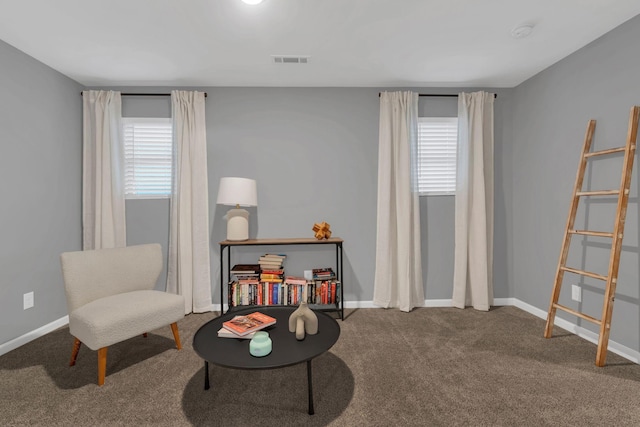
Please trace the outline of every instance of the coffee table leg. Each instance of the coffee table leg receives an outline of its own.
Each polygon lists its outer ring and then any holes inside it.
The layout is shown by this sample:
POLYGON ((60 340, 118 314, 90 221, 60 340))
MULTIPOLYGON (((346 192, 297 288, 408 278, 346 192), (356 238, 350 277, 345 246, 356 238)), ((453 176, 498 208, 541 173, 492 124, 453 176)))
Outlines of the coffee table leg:
POLYGON ((308 360, 307 363, 308 385, 308 414, 313 416, 314 412, 313 399, 312 378, 311 360, 308 360))
POLYGON ((208 361, 203 362, 205 363, 205 382, 204 389, 207 390, 210 388, 209 377, 209 366, 208 361))

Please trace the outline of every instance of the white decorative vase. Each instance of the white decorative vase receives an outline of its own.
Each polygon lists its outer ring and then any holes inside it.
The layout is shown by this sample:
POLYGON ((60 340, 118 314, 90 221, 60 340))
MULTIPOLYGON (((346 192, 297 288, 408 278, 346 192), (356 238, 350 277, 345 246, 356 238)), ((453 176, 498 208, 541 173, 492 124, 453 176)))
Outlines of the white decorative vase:
POLYGON ((289 319, 289 332, 295 332, 297 340, 302 340, 305 338, 305 334, 315 335, 318 331, 318 321, 317 316, 308 306, 307 302, 301 302, 299 306, 291 315, 289 319))

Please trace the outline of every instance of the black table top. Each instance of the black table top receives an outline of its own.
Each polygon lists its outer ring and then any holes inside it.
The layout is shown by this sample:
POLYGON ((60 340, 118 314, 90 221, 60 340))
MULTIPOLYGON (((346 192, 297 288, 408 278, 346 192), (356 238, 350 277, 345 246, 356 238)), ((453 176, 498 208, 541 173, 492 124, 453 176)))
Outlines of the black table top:
POLYGON ((295 337, 295 333, 289 332, 288 326, 290 314, 298 307, 276 306, 255 306, 240 310, 234 310, 208 322, 197 331, 193 340, 193 348, 198 355, 207 361, 220 366, 239 369, 270 369, 283 367, 296 364, 313 359, 331 348, 339 338, 340 328, 335 319, 323 312, 315 311, 318 319, 318 333, 314 335, 306 334, 304 340, 298 341, 295 337), (217 331, 222 327, 222 323, 237 315, 248 314, 257 311, 261 312, 277 319, 277 323, 264 329, 268 332, 272 341, 272 351, 269 355, 262 357, 255 357, 250 354, 249 349, 250 339, 232 338, 218 338, 217 331))

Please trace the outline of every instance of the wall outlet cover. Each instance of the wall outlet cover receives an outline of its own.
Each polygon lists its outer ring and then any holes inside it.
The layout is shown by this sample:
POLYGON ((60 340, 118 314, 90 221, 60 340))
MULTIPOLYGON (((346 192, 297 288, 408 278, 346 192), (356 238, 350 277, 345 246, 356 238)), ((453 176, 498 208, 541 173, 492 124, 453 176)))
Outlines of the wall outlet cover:
POLYGON ((581 302, 581 290, 580 286, 576 285, 572 285, 572 300, 579 302, 581 302))
POLYGON ((25 310, 34 307, 34 291, 27 293, 26 292, 23 296, 23 310, 25 310))

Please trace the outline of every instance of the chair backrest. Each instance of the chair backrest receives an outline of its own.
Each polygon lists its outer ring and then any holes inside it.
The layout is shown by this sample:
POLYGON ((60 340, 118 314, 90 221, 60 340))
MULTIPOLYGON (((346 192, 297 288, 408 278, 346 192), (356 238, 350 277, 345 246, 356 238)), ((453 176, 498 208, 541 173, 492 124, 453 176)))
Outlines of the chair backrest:
POLYGON ((140 245, 118 248, 68 252, 61 254, 61 263, 68 308, 69 313, 86 304, 97 299, 130 291, 153 289, 157 281, 163 266, 161 247, 158 243, 140 245))

